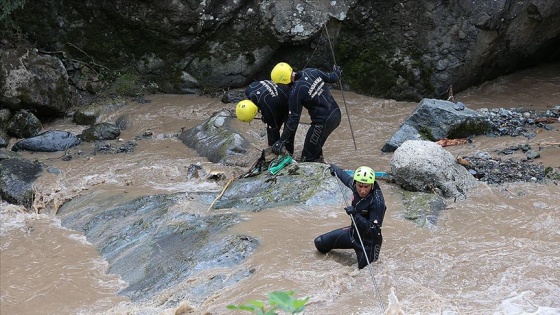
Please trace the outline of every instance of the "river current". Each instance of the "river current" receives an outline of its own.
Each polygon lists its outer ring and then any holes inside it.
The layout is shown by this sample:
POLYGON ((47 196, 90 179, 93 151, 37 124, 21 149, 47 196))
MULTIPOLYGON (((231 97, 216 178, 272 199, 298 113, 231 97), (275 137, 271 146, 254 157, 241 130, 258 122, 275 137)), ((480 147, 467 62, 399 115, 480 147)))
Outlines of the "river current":
MULTIPOLYGON (((260 246, 243 264, 255 270, 253 275, 231 287, 222 288, 205 301, 180 301, 178 308, 164 308, 163 303, 179 285, 146 302, 133 303, 117 293, 127 285, 116 275, 106 273, 107 263, 80 232, 63 228, 52 210, 77 194, 94 194, 100 198, 116 192, 137 195, 198 191, 220 192, 226 183, 187 179, 188 166, 197 162, 231 175, 233 168, 210 163, 175 138, 182 129, 196 126, 222 108, 233 108, 234 104, 223 104, 218 98, 190 95, 148 95, 149 103, 132 103, 102 118, 111 122, 118 116, 129 115, 132 125, 120 135, 125 142, 149 130, 153 135, 151 141, 142 141, 132 153, 99 155, 62 161, 61 153, 23 153, 26 158, 38 160, 61 172, 44 172, 34 185, 37 195, 35 206, 42 214, 24 213, 20 207, 1 202, 0 314, 231 314, 226 305, 243 303, 251 299, 266 300, 268 293, 277 290, 295 290, 297 297, 309 297, 306 314, 560 314, 560 186, 556 183, 511 183, 500 185, 480 184, 469 193, 466 200, 448 203, 448 208, 440 213, 437 224, 430 228, 421 228, 403 217, 404 208, 400 188, 388 182, 380 181, 388 208, 383 227, 384 241, 379 261, 359 271, 352 251, 335 251, 324 256, 316 252, 312 241, 318 235, 350 223, 342 205, 335 207, 297 206, 272 208, 256 213, 244 213, 244 220, 228 232, 252 235, 260 240, 260 246)), ((390 171, 391 153, 382 153, 380 149, 418 104, 363 96, 349 92, 333 91, 343 113, 342 123, 328 140, 324 149, 326 161, 351 170, 364 164, 381 171, 390 171)), ((499 78, 455 95, 455 99, 474 109, 503 107, 542 111, 560 105, 560 64, 547 64, 499 78)), ((541 157, 534 162, 560 168, 560 123, 555 123, 552 130, 539 129, 535 138, 475 137, 473 143, 445 148, 455 156, 471 155, 478 151, 495 152, 524 142, 538 149, 541 157)), ((257 147, 265 148, 265 125, 256 120, 249 124, 238 123, 257 147)), ((83 127, 72 124, 70 119, 62 119, 44 127, 80 133, 83 127)), ((304 116, 296 137, 295 155, 299 157, 308 119, 304 116)), ((211 270, 189 278, 186 282, 204 281, 213 275, 211 270)), ((91 151, 91 143, 80 144, 84 151, 91 151)), ((184 211, 200 211, 186 205, 184 211)))

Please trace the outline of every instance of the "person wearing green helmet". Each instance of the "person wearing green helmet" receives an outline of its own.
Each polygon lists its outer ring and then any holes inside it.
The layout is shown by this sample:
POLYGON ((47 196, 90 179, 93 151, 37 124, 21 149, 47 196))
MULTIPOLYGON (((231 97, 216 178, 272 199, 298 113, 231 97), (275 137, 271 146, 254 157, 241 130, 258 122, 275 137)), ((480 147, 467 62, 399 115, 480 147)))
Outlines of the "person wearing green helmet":
POLYGON ((271 146, 274 153, 280 152, 289 139, 293 137, 297 130, 303 107, 307 108, 311 121, 311 125, 307 132, 301 155, 301 162, 323 162, 323 147, 330 134, 341 124, 341 113, 340 108, 331 94, 327 83, 337 83, 342 72, 339 66, 334 66, 332 72, 326 72, 313 68, 308 68, 295 72, 289 64, 282 62, 276 65, 271 72, 271 79, 280 86, 285 85, 291 86, 290 94, 288 100, 288 116, 280 139, 271 146))
POLYGON ((349 226, 337 229, 319 236, 314 241, 315 247, 320 252, 325 254, 334 249, 353 249, 356 253, 358 264, 358 268, 362 269, 370 263, 378 260, 383 238, 382 239, 381 228, 386 210, 386 206, 381 189, 375 178, 375 172, 370 167, 362 166, 355 170, 353 176, 341 169, 336 164, 331 164, 329 168, 331 175, 335 176, 345 185, 351 189, 353 194, 351 205, 345 208, 346 213, 354 218, 349 226))
MULTIPOLYGON (((261 119, 267 126, 267 142, 270 147, 280 139, 280 130, 287 118, 288 114, 288 96, 290 87, 285 85, 278 85, 268 79, 251 83, 245 90, 245 95, 248 99, 240 101, 236 107, 236 114, 238 119, 245 122, 249 122, 253 120, 259 110, 261 113, 261 119)), ((294 136, 292 136, 285 141, 285 148, 288 153, 293 154, 294 148, 294 136)))

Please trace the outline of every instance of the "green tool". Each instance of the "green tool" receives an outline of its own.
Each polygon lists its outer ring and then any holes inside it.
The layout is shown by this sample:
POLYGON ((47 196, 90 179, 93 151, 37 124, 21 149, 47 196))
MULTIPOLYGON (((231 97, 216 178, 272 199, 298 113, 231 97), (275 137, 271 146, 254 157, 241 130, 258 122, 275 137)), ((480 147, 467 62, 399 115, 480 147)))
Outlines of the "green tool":
POLYGON ((289 155, 279 155, 275 160, 271 162, 268 169, 271 174, 274 175, 278 174, 285 166, 289 165, 292 161, 292 157, 289 155))

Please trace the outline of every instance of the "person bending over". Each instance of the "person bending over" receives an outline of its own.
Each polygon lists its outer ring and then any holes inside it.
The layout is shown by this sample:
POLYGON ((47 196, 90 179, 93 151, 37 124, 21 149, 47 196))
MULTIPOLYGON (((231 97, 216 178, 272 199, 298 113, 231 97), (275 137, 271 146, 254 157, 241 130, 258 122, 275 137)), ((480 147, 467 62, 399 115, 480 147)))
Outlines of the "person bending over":
POLYGON ((362 166, 355 170, 353 177, 337 166, 331 163, 330 169, 331 175, 338 177, 339 180, 352 190, 353 193, 351 205, 345 208, 346 213, 354 218, 349 226, 337 229, 319 236, 314 241, 315 247, 320 252, 325 254, 334 249, 354 249, 357 257, 358 264, 358 268, 362 269, 372 262, 377 261, 382 243, 382 236, 381 229, 386 208, 382 192, 380 187, 375 179, 375 172, 370 168, 366 166, 362 166), (360 236, 363 243, 363 247, 359 238, 360 236))
MULTIPOLYGON (((280 139, 280 129, 285 122, 288 116, 288 98, 290 87, 286 85, 278 85, 268 79, 261 81, 256 81, 250 84, 245 90, 245 95, 248 99, 240 101, 236 107, 236 115, 238 119, 244 122, 249 122, 253 120, 259 110, 261 113, 261 119, 267 126, 267 136, 268 146, 271 146, 280 139)), ((285 141, 285 150, 292 155, 294 150, 294 135, 285 141)))
POLYGON ((341 73, 340 67, 334 66, 333 72, 328 73, 314 68, 306 68, 300 71, 296 72, 287 63, 281 62, 274 67, 271 73, 271 79, 280 86, 285 85, 291 85, 290 94, 288 100, 289 111, 287 120, 280 138, 277 142, 273 144, 272 148, 275 153, 280 152, 290 138, 296 133, 303 107, 307 109, 311 119, 311 125, 306 135, 302 151, 301 162, 323 162, 323 147, 330 134, 340 125, 341 119, 341 113, 340 108, 331 94, 327 83, 334 83, 339 80, 341 73))

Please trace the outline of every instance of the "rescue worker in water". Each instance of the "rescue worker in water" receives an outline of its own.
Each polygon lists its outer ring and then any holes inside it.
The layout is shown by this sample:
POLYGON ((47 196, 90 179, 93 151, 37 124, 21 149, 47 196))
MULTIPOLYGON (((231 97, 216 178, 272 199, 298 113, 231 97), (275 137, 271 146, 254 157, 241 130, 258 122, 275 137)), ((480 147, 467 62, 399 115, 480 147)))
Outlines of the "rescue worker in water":
POLYGON ((329 168, 331 175, 335 176, 343 183, 352 190, 353 195, 351 205, 345 208, 346 213, 354 218, 349 226, 340 228, 321 235, 314 239, 314 243, 317 250, 322 253, 327 253, 334 249, 353 249, 356 253, 358 264, 358 268, 362 269, 370 263, 378 259, 383 240, 381 230, 386 208, 382 192, 380 187, 375 179, 375 172, 370 168, 366 166, 362 166, 357 169, 352 176, 332 163, 329 168), (360 241, 360 237, 363 244, 360 241))

